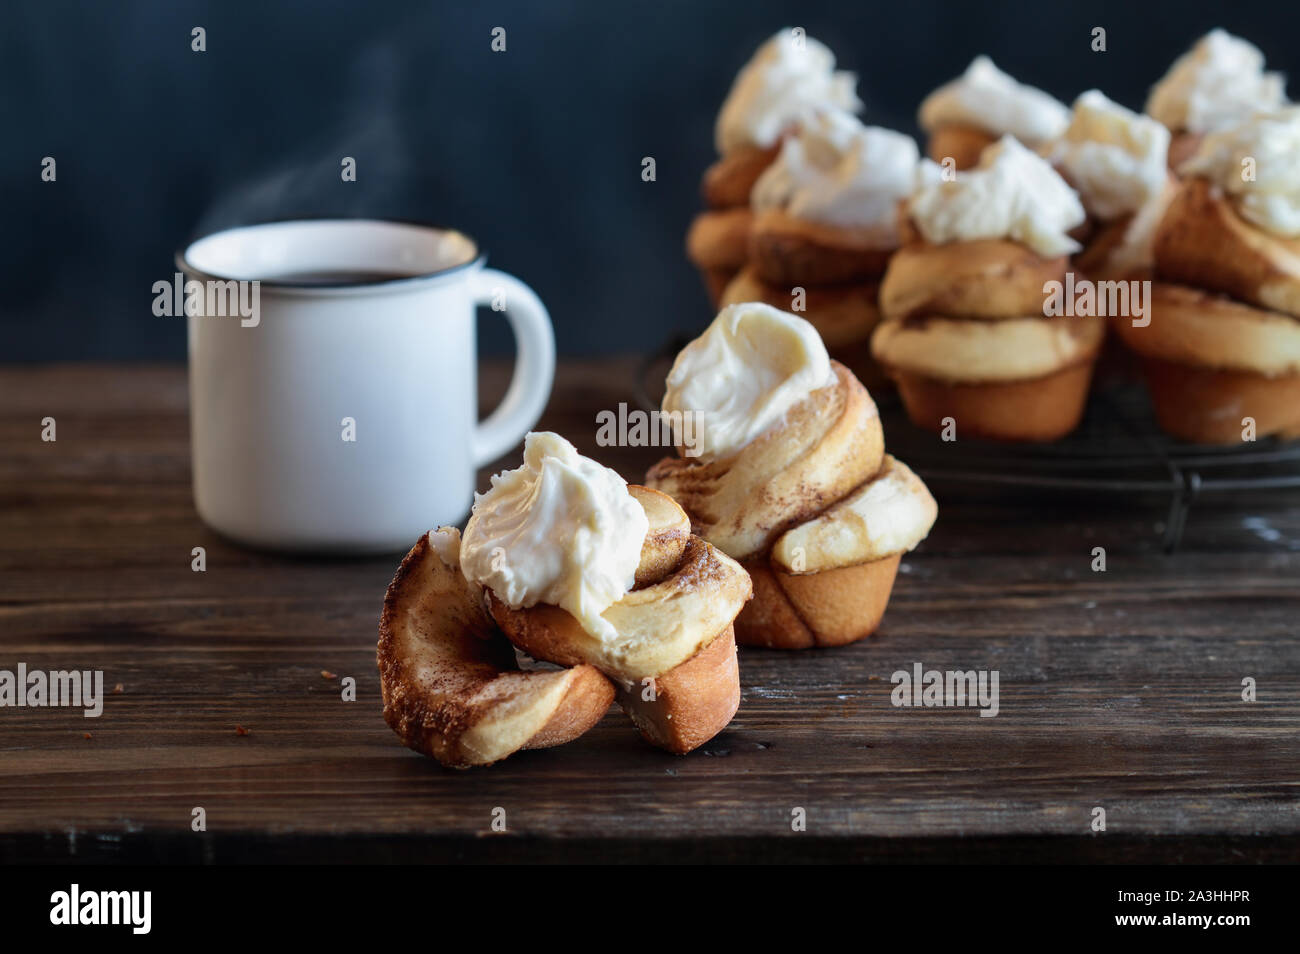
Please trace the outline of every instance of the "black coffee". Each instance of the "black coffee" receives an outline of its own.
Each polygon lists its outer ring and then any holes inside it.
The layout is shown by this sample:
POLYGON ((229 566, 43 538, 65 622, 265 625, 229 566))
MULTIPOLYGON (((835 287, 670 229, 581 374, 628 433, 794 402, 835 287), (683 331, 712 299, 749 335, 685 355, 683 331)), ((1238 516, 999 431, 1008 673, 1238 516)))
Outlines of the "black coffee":
POLYGON ((354 270, 329 269, 286 272, 267 275, 263 281, 317 287, 337 286, 375 283, 414 277, 414 273, 384 270, 354 270))

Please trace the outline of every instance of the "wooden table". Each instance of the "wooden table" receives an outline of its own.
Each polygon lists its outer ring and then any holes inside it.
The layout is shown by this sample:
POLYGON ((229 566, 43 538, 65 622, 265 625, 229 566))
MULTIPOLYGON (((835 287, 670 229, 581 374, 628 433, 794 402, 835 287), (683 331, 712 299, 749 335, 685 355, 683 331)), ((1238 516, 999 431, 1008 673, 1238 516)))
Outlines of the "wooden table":
MULTIPOLYGON (((402 747, 382 721, 374 655, 378 607, 399 557, 353 561, 286 559, 234 547, 201 525, 191 504, 185 374, 181 367, 71 365, 0 370, 0 669, 102 669, 113 693, 98 720, 71 709, 0 708, 0 859, 161 860, 884 860, 1296 861, 1300 854, 1300 508, 1296 494, 1198 505, 1180 554, 1162 556, 1156 525, 1164 511, 1139 501, 940 497, 940 521, 928 540, 906 559, 878 637, 842 650, 795 654, 742 650, 743 704, 730 729, 687 758, 646 747, 616 709, 580 741, 555 750, 521 753, 490 769, 454 773, 402 747), (920 662, 928 669, 998 669, 1000 715, 981 719, 973 709, 892 707, 890 675, 920 662), (357 679, 358 701, 347 703, 322 670, 357 679), (57 443, 39 439, 44 416, 57 418, 57 443), (191 571, 192 547, 207 548, 207 572, 191 571), (1107 572, 1091 571, 1093 546, 1107 548, 1107 572), (1258 702, 1242 702, 1242 678, 1258 680, 1258 702), (506 809, 507 833, 490 831, 495 807, 506 809), (791 831, 794 807, 806 809, 807 831, 791 831), (206 832, 191 831, 193 808, 206 810, 206 832), (1106 809, 1106 831, 1091 831, 1094 807, 1106 809)), ((595 412, 628 399, 632 361, 566 362, 542 427, 558 431, 634 480, 657 453, 595 446, 595 412)), ((503 368, 488 367, 484 392, 500 393, 503 368)))

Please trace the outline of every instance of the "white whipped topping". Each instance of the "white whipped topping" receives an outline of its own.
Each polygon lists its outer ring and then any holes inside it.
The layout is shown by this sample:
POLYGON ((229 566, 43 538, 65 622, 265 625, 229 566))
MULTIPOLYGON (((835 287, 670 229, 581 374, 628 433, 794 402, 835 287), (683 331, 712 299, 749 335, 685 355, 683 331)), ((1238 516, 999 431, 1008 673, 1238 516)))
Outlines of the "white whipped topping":
POLYGON ((1243 218, 1277 235, 1290 238, 1300 236, 1300 106, 1291 106, 1272 112, 1255 114, 1231 126, 1206 136, 1195 154, 1180 166, 1181 174, 1205 177, 1225 192, 1243 218))
POLYGON ((856 112, 863 107, 856 94, 856 75, 850 72, 835 70, 835 56, 825 45, 794 29, 787 28, 780 31, 763 44, 736 77, 716 121, 715 142, 718 153, 724 156, 747 147, 769 148, 813 107, 826 106, 856 112))
POLYGON ((487 587, 512 609, 544 603, 560 606, 574 616, 591 635, 607 640, 617 635, 601 614, 632 589, 644 539, 649 527, 645 512, 617 473, 578 453, 569 442, 552 432, 533 432, 526 436, 523 467, 493 476, 487 493, 477 494, 459 554, 465 577, 487 587))
POLYGON ((1080 246, 1066 234, 1085 220, 1085 213, 1078 196, 1049 164, 1009 135, 985 149, 976 168, 956 174, 956 178, 924 187, 910 201, 910 215, 925 239, 933 244, 982 239, 1008 238, 1026 245, 1043 257, 1054 257, 1077 251, 1080 246))
POLYGON ((1112 101, 1096 89, 1081 94, 1074 103, 1070 124, 1060 137, 1043 150, 1048 159, 1064 171, 1066 177, 1078 192, 1086 209, 1100 220, 1107 221, 1135 213, 1162 192, 1168 179, 1167 162, 1170 133, 1166 127, 1152 118, 1140 115, 1112 101))
POLYGON ((669 374, 662 408, 664 412, 699 412, 697 439, 701 459, 708 460, 733 454, 780 422, 786 413, 813 392, 834 383, 836 378, 824 345, 815 328, 806 320, 761 303, 739 303, 723 309, 704 333, 680 351, 669 374))
POLYGON ((1177 59, 1166 74, 1151 90, 1145 111, 1172 130, 1199 133, 1214 131, 1253 111, 1276 109, 1286 102, 1284 77, 1278 72, 1264 72, 1264 55, 1254 45, 1221 29, 1214 29, 1199 40, 1192 49, 1177 59))
POLYGON ((1069 111, 1065 105, 1047 93, 1017 81, 1002 71, 986 56, 977 56, 961 76, 938 88, 921 103, 918 122, 927 133, 943 125, 967 125, 976 127, 994 136, 1010 134, 1033 147, 1059 135, 1069 122, 1069 111))
POLYGON ((797 218, 834 225, 880 231, 882 247, 896 247, 899 243, 899 203, 923 184, 940 179, 940 169, 935 163, 922 159, 914 139, 895 131, 864 125, 852 115, 838 110, 818 110, 802 124, 797 134, 785 140, 780 156, 758 179, 751 193, 751 204, 756 210, 781 209, 797 218))

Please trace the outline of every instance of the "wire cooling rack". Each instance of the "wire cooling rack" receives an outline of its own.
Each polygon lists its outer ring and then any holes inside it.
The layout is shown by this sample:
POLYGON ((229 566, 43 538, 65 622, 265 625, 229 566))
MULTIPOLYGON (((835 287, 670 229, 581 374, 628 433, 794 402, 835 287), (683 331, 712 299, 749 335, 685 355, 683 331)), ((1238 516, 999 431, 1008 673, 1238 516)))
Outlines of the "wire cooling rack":
MULTIPOLYGON (((895 393, 873 394, 881 413, 888 448, 928 482, 975 490, 1037 490, 1081 497, 1117 493, 1163 499, 1169 510, 1162 537, 1165 552, 1174 553, 1182 539, 1194 501, 1213 494, 1239 494, 1300 487, 1300 441, 1282 442, 1270 437, 1228 446, 1188 444, 1165 435, 1156 424, 1143 384, 1126 375, 1111 375, 1096 381, 1081 425, 1066 438, 1047 444, 1011 444, 965 438, 950 442, 912 425, 895 393)), ((664 374, 673 355, 690 340, 684 337, 670 341, 642 361, 635 384, 637 402, 646 410, 658 408, 664 374)))

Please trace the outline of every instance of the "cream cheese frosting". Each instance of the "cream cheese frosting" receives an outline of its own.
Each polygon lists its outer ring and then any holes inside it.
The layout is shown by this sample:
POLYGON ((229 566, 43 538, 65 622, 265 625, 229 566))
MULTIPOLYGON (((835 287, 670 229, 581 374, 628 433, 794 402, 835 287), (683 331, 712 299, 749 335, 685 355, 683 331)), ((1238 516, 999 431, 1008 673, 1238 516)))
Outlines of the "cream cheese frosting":
POLYGON ((1008 135, 984 150, 975 169, 957 173, 955 178, 923 187, 910 199, 910 216, 926 241, 935 244, 982 239, 1008 238, 1025 245, 1041 256, 1051 258, 1077 251, 1080 247, 1067 233, 1085 220, 1085 212, 1077 195, 1048 162, 1008 135))
POLYGON ((922 157, 913 138, 881 127, 865 126, 850 114, 836 110, 817 110, 802 124, 798 132, 785 141, 779 156, 757 181, 751 194, 751 204, 756 211, 780 209, 799 219, 844 227, 863 228, 878 232, 888 247, 899 245, 899 203, 924 184, 940 180, 939 166, 922 157))
POLYGON ((817 517, 789 530, 778 539, 772 548, 772 560, 786 572, 810 573, 858 564, 912 550, 927 536, 937 517, 937 505, 924 483, 902 462, 886 453, 879 474, 817 517))
POLYGON ((1167 163, 1170 134, 1166 127, 1150 117, 1140 115, 1112 101, 1096 89, 1082 93, 1073 104, 1070 122, 1063 134, 1043 151, 1051 162, 1065 172, 1066 177, 1078 192, 1087 211, 1102 221, 1110 221, 1125 215, 1134 214, 1163 191, 1168 179, 1167 163))
POLYGON ((1027 145, 1036 146, 1059 135, 1069 122, 1069 110, 1063 103, 1039 89, 1020 83, 997 67, 988 56, 977 56, 961 76, 935 90, 922 102, 919 113, 919 124, 927 133, 942 125, 966 125, 978 128, 996 137, 1010 133, 1027 145))
POLYGON ((668 376, 662 408, 665 413, 697 412, 699 420, 696 439, 701 460, 710 460, 735 453, 782 420, 787 411, 819 389, 835 384, 837 379, 820 336, 810 322, 762 303, 750 302, 728 306, 719 313, 707 330, 679 353, 668 376))
POLYGON ((780 31, 763 44, 736 77, 716 121, 715 142, 718 153, 724 156, 748 147, 768 148, 776 144, 782 134, 814 107, 829 107, 856 112, 863 107, 856 94, 856 75, 850 72, 835 70, 835 56, 825 45, 795 29, 788 28, 780 31))
POLYGON ((1300 237, 1300 106, 1290 106, 1273 112, 1257 113, 1204 138, 1197 151, 1178 169, 1183 175, 1202 176, 1224 191, 1239 214, 1248 221, 1276 235, 1288 238, 1300 237))
POLYGON ((602 640, 615 640, 617 633, 601 614, 632 590, 648 525, 646 514, 617 473, 580 454, 567 440, 551 432, 533 432, 526 436, 523 466, 492 476, 490 490, 477 494, 461 545, 460 560, 466 578, 486 587, 513 609, 544 603, 560 606, 574 616, 588 633, 602 640))
POLYGON ((1263 53, 1252 44, 1221 29, 1214 29, 1203 37, 1186 53, 1177 59, 1166 74, 1151 90, 1145 111, 1172 130, 1202 133, 1215 131, 1251 112, 1278 108, 1286 102, 1284 77, 1278 72, 1265 72, 1263 53))

